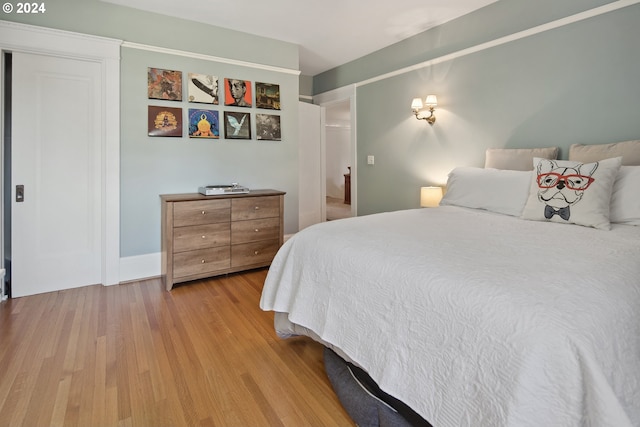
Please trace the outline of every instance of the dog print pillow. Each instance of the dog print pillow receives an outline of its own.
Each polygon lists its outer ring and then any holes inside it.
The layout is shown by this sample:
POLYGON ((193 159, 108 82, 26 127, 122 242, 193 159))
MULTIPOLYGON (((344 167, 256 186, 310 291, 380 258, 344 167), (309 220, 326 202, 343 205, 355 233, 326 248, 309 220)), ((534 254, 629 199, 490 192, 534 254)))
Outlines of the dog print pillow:
POLYGON ((534 158, 534 170, 529 195, 522 214, 523 219, 582 225, 599 229, 610 230, 609 216, 612 191, 621 163, 621 156, 592 163, 534 158))

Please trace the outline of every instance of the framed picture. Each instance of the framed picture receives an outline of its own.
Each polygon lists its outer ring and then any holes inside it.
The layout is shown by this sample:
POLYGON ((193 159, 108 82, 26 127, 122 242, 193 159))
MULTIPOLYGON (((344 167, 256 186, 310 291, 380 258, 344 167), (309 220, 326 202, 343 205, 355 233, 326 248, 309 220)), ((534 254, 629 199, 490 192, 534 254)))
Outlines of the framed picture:
POLYGON ((148 106, 148 135, 156 137, 182 137, 182 108, 177 108, 158 106, 148 106))
POLYGON ((194 138, 204 138, 219 139, 219 118, 218 111, 197 109, 188 109, 189 125, 189 137, 194 138))
POLYGON ((260 114, 256 114, 256 140, 267 140, 280 141, 281 139, 280 115, 260 114))
POLYGON ((238 79, 225 78, 225 106, 252 107, 252 100, 251 81, 238 79))
POLYGON ((218 76, 192 73, 189 73, 187 88, 188 88, 188 102, 201 103, 219 105, 218 84, 218 76))
POLYGON ((256 94, 256 108, 271 109, 280 110, 280 93, 278 84, 273 84, 256 82, 256 86, 255 90, 256 94))
POLYGON ((225 133, 225 138, 230 139, 251 139, 251 131, 250 114, 243 112, 236 112, 224 111, 225 133))
POLYGON ((176 101, 182 101, 182 72, 148 67, 148 99, 158 99, 176 101))

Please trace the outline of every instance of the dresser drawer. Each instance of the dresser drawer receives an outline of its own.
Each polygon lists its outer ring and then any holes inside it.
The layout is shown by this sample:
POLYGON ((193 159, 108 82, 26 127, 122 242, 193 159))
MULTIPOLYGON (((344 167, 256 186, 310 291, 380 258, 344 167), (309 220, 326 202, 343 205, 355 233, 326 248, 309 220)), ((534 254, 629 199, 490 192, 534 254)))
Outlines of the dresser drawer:
POLYGON ((266 264, 270 263, 278 250, 279 246, 279 240, 269 240, 236 245, 232 245, 232 267, 238 267, 259 264, 266 264))
POLYGON ((236 221, 231 224, 231 240, 232 244, 246 243, 263 240, 279 239, 280 229, 280 219, 276 217, 277 218, 271 218, 243 221, 236 221))
POLYGON ((212 273, 221 270, 227 269, 231 266, 230 249, 228 245, 223 247, 203 249, 177 253, 173 254, 173 276, 177 278, 206 273, 212 273))
POLYGON ((256 219, 262 218, 277 217, 280 215, 280 196, 266 196, 262 197, 251 197, 232 199, 231 218, 232 221, 256 219))
POLYGON ((226 222, 230 221, 231 202, 228 198, 221 200, 191 201, 186 202, 175 203, 173 214, 174 218, 172 226, 177 227, 226 222))
POLYGON ((230 223, 226 222, 225 223, 211 224, 183 227, 178 227, 174 228, 173 235, 174 252, 182 252, 190 250, 229 245, 231 240, 230 235, 230 223))

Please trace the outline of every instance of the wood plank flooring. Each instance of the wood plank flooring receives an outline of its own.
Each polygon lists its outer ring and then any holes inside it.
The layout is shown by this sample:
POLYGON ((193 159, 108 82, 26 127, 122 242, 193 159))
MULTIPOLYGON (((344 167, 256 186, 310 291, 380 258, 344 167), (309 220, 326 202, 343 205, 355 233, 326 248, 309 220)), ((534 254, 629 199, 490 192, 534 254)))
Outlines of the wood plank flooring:
POLYGON ((266 269, 183 284, 167 293, 158 279, 107 287, 93 286, 8 300, 0 304, 0 426, 155 426, 354 426, 337 399, 324 372, 321 346, 307 338, 278 339, 273 330, 273 313, 262 312, 258 306, 266 269))

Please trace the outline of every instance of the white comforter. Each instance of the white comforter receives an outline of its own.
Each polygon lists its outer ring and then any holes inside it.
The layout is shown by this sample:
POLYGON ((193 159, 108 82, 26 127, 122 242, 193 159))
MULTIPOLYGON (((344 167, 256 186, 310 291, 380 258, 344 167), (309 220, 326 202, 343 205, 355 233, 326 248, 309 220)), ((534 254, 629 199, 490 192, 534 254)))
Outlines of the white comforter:
MULTIPOLYGON (((436 427, 483 426, 640 426, 640 227, 614 225, 610 232, 578 226, 531 221, 475 210, 444 206, 439 208, 400 211, 323 223, 304 229, 284 244, 271 265, 262 294, 261 309, 287 313, 290 321, 314 332, 315 337, 335 347, 367 371, 383 390, 405 402, 436 427)), ((283 337, 295 329, 278 331, 283 337)))

